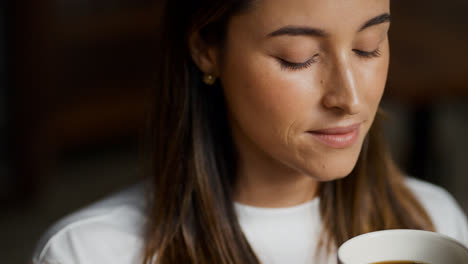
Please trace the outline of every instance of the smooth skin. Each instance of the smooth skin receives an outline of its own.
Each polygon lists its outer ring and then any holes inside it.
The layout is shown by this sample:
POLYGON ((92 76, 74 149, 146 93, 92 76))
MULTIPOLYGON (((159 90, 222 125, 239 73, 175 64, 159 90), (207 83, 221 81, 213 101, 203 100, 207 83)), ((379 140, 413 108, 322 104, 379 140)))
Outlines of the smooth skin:
POLYGON ((363 143, 376 114, 386 83, 389 60, 388 30, 390 26, 389 19, 384 19, 390 12, 390 0, 259 0, 251 10, 235 17, 229 22, 226 42, 223 49, 205 45, 195 33, 191 39, 190 46, 193 59, 202 72, 209 73, 219 78, 225 93, 233 139, 239 154, 239 163, 237 181, 234 190, 234 200, 240 203, 261 207, 284 207, 297 205, 315 198, 318 183, 346 177, 356 165, 363 143), (312 135, 311 131, 356 125, 360 126, 357 139, 352 145, 338 148, 325 144, 312 135))

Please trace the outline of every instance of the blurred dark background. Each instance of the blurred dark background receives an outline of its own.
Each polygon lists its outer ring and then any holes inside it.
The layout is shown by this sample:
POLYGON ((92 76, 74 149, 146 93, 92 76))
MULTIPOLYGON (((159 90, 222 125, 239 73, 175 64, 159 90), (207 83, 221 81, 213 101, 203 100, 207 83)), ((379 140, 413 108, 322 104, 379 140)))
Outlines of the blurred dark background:
MULTIPOLYGON (((141 179, 142 175, 139 140, 144 122, 146 90, 152 86, 152 72, 155 64, 154 55, 158 42, 154 35, 158 28, 159 1, 141 0, 11 0, 0 2, 0 222, 2 263, 26 263, 38 238, 49 225, 64 215, 141 179)), ((391 66, 387 89, 382 106, 392 115, 386 125, 386 132, 394 157, 408 174, 442 185, 454 195, 466 212, 468 212, 468 98, 468 21, 466 17, 468 2, 461 0, 415 0, 411 1, 392 1, 391 66)))

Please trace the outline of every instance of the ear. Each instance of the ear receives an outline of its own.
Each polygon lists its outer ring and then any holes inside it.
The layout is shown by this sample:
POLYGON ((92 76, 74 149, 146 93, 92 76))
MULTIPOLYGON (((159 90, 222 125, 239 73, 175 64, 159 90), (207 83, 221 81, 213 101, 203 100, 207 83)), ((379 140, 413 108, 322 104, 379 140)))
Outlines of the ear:
POLYGON ((217 48, 213 45, 208 45, 200 36, 199 32, 195 32, 190 35, 189 42, 189 47, 192 58, 194 62, 202 72, 214 75, 216 77, 218 74, 218 52, 217 48))

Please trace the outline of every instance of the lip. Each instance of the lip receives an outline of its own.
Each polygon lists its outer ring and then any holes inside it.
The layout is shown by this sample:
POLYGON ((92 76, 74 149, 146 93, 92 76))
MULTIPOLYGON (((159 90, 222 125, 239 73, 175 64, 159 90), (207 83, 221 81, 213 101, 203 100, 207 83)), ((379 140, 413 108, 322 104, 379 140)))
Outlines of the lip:
POLYGON ((341 149, 349 147, 353 145, 357 140, 359 135, 361 123, 357 123, 349 126, 335 127, 317 130, 307 132, 314 137, 318 141, 332 148, 341 149))

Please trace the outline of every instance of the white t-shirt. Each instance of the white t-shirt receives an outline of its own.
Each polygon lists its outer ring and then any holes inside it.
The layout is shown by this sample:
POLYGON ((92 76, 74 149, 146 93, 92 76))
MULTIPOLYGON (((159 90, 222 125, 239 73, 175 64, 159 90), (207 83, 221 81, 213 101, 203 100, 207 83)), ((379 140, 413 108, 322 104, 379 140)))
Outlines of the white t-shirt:
MULTIPOLYGON (((144 202, 143 186, 137 185, 83 209, 63 219, 53 226, 41 239, 33 256, 33 264, 102 264, 106 263, 119 264, 136 264, 141 263, 141 251, 143 246, 144 202)), ((277 264, 292 263, 297 264, 316 263, 314 257, 317 240, 322 227, 319 211, 319 198, 293 207, 275 209, 254 207, 236 203, 235 206, 241 227, 253 249, 263 264, 277 264)), ((468 226, 466 217, 451 195, 440 187, 415 179, 408 179, 407 183, 430 215, 435 225, 437 231, 453 238, 468 246, 468 226)), ((328 256, 328 260, 322 259, 319 263, 336 264, 336 256, 328 256)))

